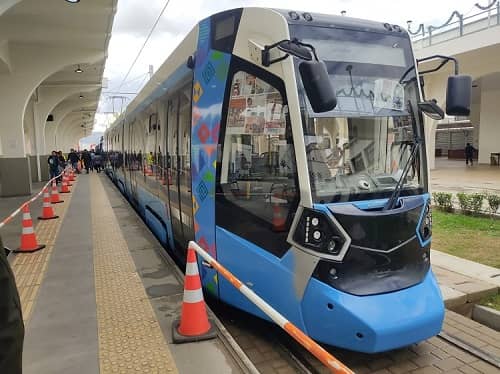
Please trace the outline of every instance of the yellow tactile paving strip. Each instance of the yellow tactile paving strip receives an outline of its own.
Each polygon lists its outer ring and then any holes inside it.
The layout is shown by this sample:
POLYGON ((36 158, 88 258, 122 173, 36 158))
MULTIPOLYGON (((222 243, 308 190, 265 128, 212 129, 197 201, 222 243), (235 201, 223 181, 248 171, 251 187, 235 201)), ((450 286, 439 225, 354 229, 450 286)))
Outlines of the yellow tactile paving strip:
MULTIPOLYGON (((41 284, 52 252, 54 247, 55 241, 69 205, 71 201, 72 194, 62 194, 61 197, 65 202, 52 205, 56 215, 60 215, 58 219, 42 221, 38 221, 37 217, 42 212, 30 211, 33 222, 38 243, 47 245, 44 249, 33 253, 18 253, 11 264, 16 279, 16 283, 20 297, 25 325, 28 324, 35 301, 41 284)), ((77 181, 75 181, 71 190, 75 189, 77 181)))
POLYGON ((129 252, 128 248, 101 182, 97 176, 91 175, 91 190, 92 202, 91 207, 95 281, 99 342, 100 370, 101 374, 114 373, 178 373, 160 327, 129 252))

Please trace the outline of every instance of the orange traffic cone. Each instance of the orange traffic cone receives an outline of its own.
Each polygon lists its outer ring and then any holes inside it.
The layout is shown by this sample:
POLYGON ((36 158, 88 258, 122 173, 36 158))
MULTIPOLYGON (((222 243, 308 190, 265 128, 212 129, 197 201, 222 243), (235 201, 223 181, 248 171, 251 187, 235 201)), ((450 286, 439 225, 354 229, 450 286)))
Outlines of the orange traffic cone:
POLYGON ((202 291, 195 251, 191 248, 188 248, 183 301, 180 322, 177 319, 172 326, 173 343, 183 343, 210 339, 215 337, 216 333, 213 327, 213 322, 208 319, 207 313, 202 291))
POLYGON ((22 228, 21 243, 20 248, 12 252, 19 253, 25 253, 34 252, 45 248, 45 245, 38 245, 36 237, 34 230, 32 221, 29 210, 29 206, 25 205, 22 209, 23 213, 22 228))
POLYGON ((76 180, 75 175, 73 169, 70 169, 69 172, 69 181, 72 182, 76 180))
POLYGON ((63 179, 66 178, 66 182, 68 186, 68 187, 72 186, 72 183, 70 183, 69 173, 68 169, 67 172, 66 170, 63 176, 63 179))
POLYGON ((55 219, 59 217, 60 216, 55 215, 50 201, 49 189, 45 187, 43 197, 43 201, 42 216, 37 219, 44 220, 55 219))
POLYGON ((65 202, 59 198, 59 193, 56 182, 54 180, 52 183, 51 202, 53 204, 60 203, 65 202))
POLYGON ((67 183, 67 179, 65 175, 63 175, 61 190, 60 192, 63 193, 69 193, 71 192, 69 188, 67 183))

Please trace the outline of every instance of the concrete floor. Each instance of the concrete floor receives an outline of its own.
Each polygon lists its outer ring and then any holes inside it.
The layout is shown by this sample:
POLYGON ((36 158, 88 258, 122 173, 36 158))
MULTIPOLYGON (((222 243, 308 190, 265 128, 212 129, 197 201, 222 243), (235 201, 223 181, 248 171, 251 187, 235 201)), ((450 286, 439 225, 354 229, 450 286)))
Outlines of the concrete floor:
POLYGON ((451 192, 455 193, 460 192, 487 192, 496 194, 500 194, 500 166, 479 165, 474 163, 474 167, 466 166, 464 160, 449 160, 446 158, 436 158, 436 169, 430 171, 430 183, 432 191, 447 192, 451 192))

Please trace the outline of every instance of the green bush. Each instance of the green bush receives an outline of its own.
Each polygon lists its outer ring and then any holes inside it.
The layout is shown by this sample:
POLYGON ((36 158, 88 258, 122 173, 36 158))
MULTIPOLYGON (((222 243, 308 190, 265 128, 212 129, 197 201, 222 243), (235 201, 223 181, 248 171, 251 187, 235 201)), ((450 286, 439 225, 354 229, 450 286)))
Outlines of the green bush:
POLYGON ((439 208, 445 211, 451 211, 452 209, 452 194, 450 193, 440 192, 436 192, 432 194, 433 196, 434 202, 437 204, 438 208, 439 208))
POLYGON ((475 214, 477 214, 481 212, 482 204, 485 197, 485 195, 480 193, 473 193, 469 195, 470 197, 470 210, 475 214))
POLYGON ((490 210, 492 214, 496 213, 500 205, 500 197, 499 195, 491 194, 487 194, 486 197, 490 210))
POLYGON ((457 196, 460 208, 463 212, 467 214, 468 213, 471 211, 471 196, 464 193, 457 193, 457 196))

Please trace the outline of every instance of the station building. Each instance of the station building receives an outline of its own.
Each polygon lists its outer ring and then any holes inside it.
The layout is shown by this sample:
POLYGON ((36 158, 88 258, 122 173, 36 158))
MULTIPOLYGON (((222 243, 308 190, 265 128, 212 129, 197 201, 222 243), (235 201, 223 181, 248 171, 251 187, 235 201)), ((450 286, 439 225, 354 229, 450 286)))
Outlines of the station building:
MULTIPOLYGON (((434 170, 436 157, 447 157, 451 159, 464 159, 464 149, 467 142, 471 143, 478 151, 478 163, 497 165, 500 151, 500 72, 500 22, 499 3, 494 1, 488 9, 476 8, 472 16, 465 17, 457 12, 443 27, 421 26, 417 28, 410 24, 410 30, 413 28, 419 31, 413 38, 414 51, 417 59, 437 55, 451 56, 458 59, 460 74, 471 75, 473 80, 471 113, 469 117, 447 117, 441 121, 433 121, 426 117, 426 138, 428 149, 429 168, 434 170)), ((446 79, 453 71, 453 65, 450 61, 441 71, 425 75, 424 91, 427 99, 436 99, 439 105, 444 108, 446 99, 446 79)), ((434 68, 438 62, 427 62, 419 65, 419 71, 434 68)))

